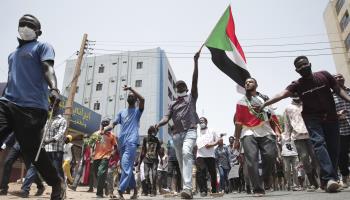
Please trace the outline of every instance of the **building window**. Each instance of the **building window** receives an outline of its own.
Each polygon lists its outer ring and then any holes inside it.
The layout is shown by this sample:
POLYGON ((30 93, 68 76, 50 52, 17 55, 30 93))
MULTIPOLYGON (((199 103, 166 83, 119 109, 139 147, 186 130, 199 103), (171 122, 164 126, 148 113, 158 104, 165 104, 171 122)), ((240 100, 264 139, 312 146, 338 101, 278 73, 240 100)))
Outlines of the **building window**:
POLYGON ((112 65, 117 65, 118 63, 117 62, 113 62, 112 65))
POLYGON ((94 66, 90 65, 89 64, 89 68, 92 68, 94 66))
POLYGON ((135 87, 142 87, 142 80, 136 80, 135 85, 135 87))
POLYGON ((173 100, 173 95, 169 87, 168 88, 168 96, 170 100, 173 100))
POLYGON ((349 50, 350 48, 350 33, 349 33, 344 42, 347 50, 349 50))
POLYGON ((101 64, 101 65, 98 70, 98 73, 104 73, 104 65, 101 64))
POLYGON ((143 62, 137 62, 137 66, 136 69, 142 69, 143 67, 143 62))
POLYGON ((173 79, 171 74, 169 70, 168 71, 168 78, 171 84, 173 81, 173 79))
POLYGON ((100 83, 97 83, 96 87, 96 91, 101 91, 102 89, 103 84, 99 82, 100 83))
POLYGON ((128 61, 123 61, 123 64, 126 64, 127 62, 128 61))
POLYGON ((97 100, 94 104, 94 108, 92 109, 96 110, 100 110, 100 104, 97 100))
POLYGON ((348 24, 350 19, 349 16, 349 14, 347 10, 344 14, 344 15, 341 20, 340 23, 341 30, 344 31, 348 24))
POLYGON ((335 7, 336 8, 336 12, 338 15, 340 11, 344 4, 345 0, 337 0, 335 7))

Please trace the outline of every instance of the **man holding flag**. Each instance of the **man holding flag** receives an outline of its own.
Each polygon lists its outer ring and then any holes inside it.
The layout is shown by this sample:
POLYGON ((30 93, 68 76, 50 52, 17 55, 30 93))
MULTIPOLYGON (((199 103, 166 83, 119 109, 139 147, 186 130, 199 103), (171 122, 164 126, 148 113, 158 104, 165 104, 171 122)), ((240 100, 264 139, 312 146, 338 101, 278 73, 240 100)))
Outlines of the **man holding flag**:
POLYGON ((185 199, 193 199, 192 190, 192 179, 193 157, 193 148, 196 143, 197 133, 197 125, 199 122, 199 118, 196 112, 196 104, 198 97, 198 60, 200 55, 200 51, 195 54, 194 59, 194 70, 193 74, 191 91, 188 95, 188 90, 187 86, 185 82, 181 80, 176 82, 177 99, 169 104, 168 112, 159 123, 155 125, 156 129, 168 123, 171 118, 174 123, 174 128, 173 132, 172 139, 174 143, 177 160, 178 160, 183 180, 183 190, 181 193, 181 197, 185 199))

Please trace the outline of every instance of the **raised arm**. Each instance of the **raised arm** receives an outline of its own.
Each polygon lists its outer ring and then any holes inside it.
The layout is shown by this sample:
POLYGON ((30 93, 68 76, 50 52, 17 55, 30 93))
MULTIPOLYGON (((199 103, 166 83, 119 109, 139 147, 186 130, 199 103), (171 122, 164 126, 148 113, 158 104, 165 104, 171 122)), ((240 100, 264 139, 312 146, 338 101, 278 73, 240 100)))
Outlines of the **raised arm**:
POLYGON ((139 101, 139 109, 143 111, 144 110, 145 100, 143 96, 141 95, 135 90, 131 87, 129 87, 125 85, 123 88, 125 91, 128 90, 135 94, 136 97, 139 101))
POLYGON ((196 53, 194 57, 194 70, 192 80, 192 84, 191 93, 194 98, 198 98, 198 60, 200 56, 200 51, 196 53))

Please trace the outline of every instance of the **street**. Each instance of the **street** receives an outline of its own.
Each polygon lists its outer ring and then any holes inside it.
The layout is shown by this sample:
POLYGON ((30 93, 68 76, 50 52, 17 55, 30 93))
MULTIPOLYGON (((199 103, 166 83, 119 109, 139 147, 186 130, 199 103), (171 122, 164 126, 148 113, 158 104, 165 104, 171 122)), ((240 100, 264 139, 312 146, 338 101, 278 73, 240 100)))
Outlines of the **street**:
MULTIPOLYGON (((338 193, 330 194, 331 193, 326 193, 322 191, 313 192, 299 191, 295 192, 289 191, 282 191, 268 192, 265 197, 253 197, 252 195, 248 195, 244 193, 240 194, 229 194, 222 197, 216 197, 216 199, 228 200, 229 199, 245 199, 243 200, 252 199, 269 199, 292 200, 307 200, 311 199, 324 200, 345 200, 350 199, 350 189, 348 188, 338 193)), ((67 199, 97 199, 95 193, 84 192, 88 190, 88 187, 78 187, 77 191, 75 192, 69 189, 67 191, 67 199)), ((49 199, 50 192, 50 188, 46 186, 46 190, 43 196, 37 197, 34 196, 36 190, 35 185, 33 185, 30 194, 29 199, 39 199, 37 200, 49 199)), ((151 197, 139 196, 139 199, 153 199, 157 200, 162 199, 181 199, 180 197, 176 197, 166 198, 162 195, 158 195, 155 197, 151 197)), ((6 196, 0 196, 0 200, 16 200, 21 198, 9 194, 6 196)), ((9 192, 21 189, 20 188, 20 184, 15 183, 11 183, 10 186, 9 192)), ((193 199, 202 199, 199 195, 195 195, 193 199)), ((209 196, 204 198, 205 199, 213 199, 213 197, 209 196)), ((129 199, 129 195, 124 195, 125 199, 129 199)), ((106 197, 105 199, 110 199, 106 197)))

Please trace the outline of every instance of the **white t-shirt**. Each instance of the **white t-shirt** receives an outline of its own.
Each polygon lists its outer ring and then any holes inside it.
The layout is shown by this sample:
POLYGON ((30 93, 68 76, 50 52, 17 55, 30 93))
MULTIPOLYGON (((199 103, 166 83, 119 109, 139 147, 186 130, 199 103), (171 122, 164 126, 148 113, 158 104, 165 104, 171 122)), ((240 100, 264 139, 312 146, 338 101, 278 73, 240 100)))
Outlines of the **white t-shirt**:
POLYGON ((269 122, 270 121, 265 121, 264 123, 259 126, 255 127, 251 127, 243 126, 241 134, 241 138, 243 138, 245 136, 252 135, 256 137, 263 137, 269 135, 275 135, 275 134, 269 122))
POLYGON ((212 132, 207 129, 209 128, 207 128, 203 130, 202 129, 200 130, 197 136, 196 145, 197 143, 197 157, 215 157, 215 151, 214 147, 208 148, 205 147, 206 144, 208 144, 216 142, 218 139, 218 137, 215 132, 212 132))
POLYGON ((72 143, 67 143, 69 144, 64 144, 64 153, 63 160, 66 161, 66 160, 71 161, 72 159, 72 153, 71 149, 73 145, 72 143))

